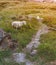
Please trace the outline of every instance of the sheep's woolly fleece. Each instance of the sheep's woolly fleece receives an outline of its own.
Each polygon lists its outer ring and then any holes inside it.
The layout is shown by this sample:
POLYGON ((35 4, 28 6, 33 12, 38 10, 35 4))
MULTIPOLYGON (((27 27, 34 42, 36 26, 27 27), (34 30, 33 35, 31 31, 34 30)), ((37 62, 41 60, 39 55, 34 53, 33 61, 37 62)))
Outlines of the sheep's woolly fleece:
POLYGON ((26 25, 26 21, 14 21, 13 23, 12 21, 12 26, 16 28, 19 28, 23 26, 24 25, 26 25))

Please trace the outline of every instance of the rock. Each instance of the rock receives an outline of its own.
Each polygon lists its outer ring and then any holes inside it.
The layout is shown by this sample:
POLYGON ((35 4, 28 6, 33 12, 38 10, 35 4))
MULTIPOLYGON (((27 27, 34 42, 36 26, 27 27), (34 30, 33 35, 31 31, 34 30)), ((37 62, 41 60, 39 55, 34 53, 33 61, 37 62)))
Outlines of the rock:
POLYGON ((10 34, 5 32, 3 29, 0 29, 0 45, 1 49, 4 49, 8 47, 8 48, 13 49, 17 48, 18 44, 17 41, 12 39, 10 34))
POLYGON ((33 63, 31 61, 27 60, 26 63, 26 65, 33 65, 33 63))
POLYGON ((25 62, 26 61, 25 57, 27 56, 23 53, 14 53, 13 55, 14 61, 16 61, 18 63, 25 62))
POLYGON ((19 20, 25 20, 27 18, 25 16, 21 15, 19 16, 19 20))
POLYGON ((0 29, 0 44, 2 40, 6 35, 6 31, 5 33, 3 29, 0 29))
POLYGON ((20 53, 13 53, 13 60, 18 63, 20 64, 21 63, 25 63, 25 65, 34 65, 33 62, 29 61, 31 60, 26 59, 26 54, 22 52, 20 53))
POLYGON ((13 50, 16 48, 17 48, 18 44, 19 43, 15 40, 10 40, 12 41, 8 40, 9 42, 8 43, 8 47, 13 50))
POLYGON ((15 15, 9 17, 13 20, 17 20, 17 16, 15 15))
POLYGON ((33 55, 37 54, 37 50, 34 50, 30 53, 33 57, 33 55))
MULTIPOLYGON (((49 32, 48 27, 44 24, 40 23, 41 25, 40 29, 38 30, 36 34, 32 39, 31 41, 26 47, 27 52, 30 52, 30 54, 32 50, 36 48, 38 48, 38 47, 40 43, 40 37, 41 35, 49 32)), ((35 51, 33 51, 32 54, 35 54, 35 51)))

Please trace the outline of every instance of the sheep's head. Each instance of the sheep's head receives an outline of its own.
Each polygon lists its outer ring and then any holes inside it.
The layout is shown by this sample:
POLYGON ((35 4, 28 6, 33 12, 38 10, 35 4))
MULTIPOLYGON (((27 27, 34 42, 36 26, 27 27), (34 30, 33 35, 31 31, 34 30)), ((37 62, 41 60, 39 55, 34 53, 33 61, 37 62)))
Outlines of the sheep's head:
POLYGON ((37 15, 37 20, 40 22, 44 21, 43 20, 43 18, 42 18, 38 16, 37 15))
POLYGON ((37 19, 40 19, 39 15, 38 17, 37 15, 37 19))
POLYGON ((26 21, 22 21, 24 25, 26 25, 26 21))

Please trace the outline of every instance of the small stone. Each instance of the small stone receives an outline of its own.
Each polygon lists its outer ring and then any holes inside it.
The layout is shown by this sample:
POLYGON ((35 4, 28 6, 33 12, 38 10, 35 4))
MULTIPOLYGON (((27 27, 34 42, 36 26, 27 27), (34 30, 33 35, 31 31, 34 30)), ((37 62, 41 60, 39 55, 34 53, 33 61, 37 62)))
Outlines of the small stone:
POLYGON ((4 49, 8 47, 12 50, 16 49, 18 45, 17 46, 17 41, 12 39, 11 36, 11 34, 7 33, 2 29, 0 29, 0 45, 1 49, 4 49))
POLYGON ((17 48, 18 44, 16 40, 10 40, 12 39, 9 40, 8 38, 8 47, 13 50, 16 48, 17 48))
POLYGON ((33 50, 31 53, 31 55, 33 55, 37 54, 37 50, 33 50))
POLYGON ((15 15, 9 17, 13 20, 17 20, 17 16, 15 15))
POLYGON ((33 63, 31 61, 27 60, 26 63, 26 65, 33 65, 33 63))
POLYGON ((13 55, 14 61, 16 61, 18 63, 25 62, 26 61, 25 57, 27 56, 23 53, 14 53, 13 55))
POLYGON ((0 29, 0 42, 5 36, 5 35, 6 31, 5 33, 3 29, 0 29))

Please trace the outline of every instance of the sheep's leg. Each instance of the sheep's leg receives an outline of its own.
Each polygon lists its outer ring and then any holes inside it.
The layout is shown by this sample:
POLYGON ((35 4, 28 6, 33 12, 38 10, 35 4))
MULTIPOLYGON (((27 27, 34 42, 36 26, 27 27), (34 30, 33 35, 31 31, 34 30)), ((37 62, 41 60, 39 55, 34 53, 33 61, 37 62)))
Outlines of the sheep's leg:
POLYGON ((16 32, 18 29, 19 28, 15 28, 16 32))

